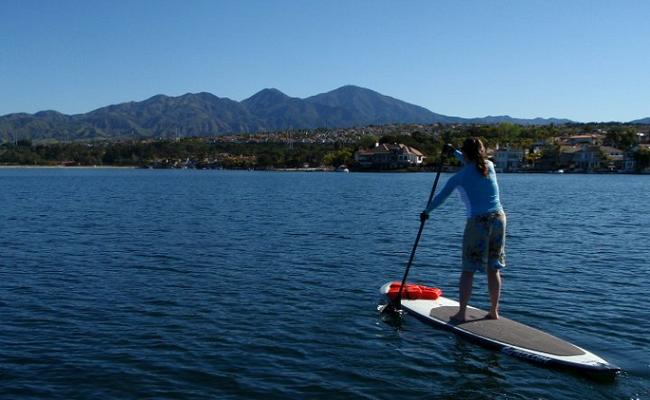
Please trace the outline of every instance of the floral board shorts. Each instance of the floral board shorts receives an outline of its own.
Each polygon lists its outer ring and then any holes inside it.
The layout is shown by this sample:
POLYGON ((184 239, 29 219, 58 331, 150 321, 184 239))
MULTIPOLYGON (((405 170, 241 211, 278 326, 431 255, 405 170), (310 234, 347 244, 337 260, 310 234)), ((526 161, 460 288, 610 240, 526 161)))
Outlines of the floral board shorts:
POLYGON ((472 217, 468 219, 464 231, 462 263, 463 271, 473 272, 480 271, 485 272, 486 266, 497 270, 505 267, 505 241, 506 217, 503 212, 495 212, 472 217))

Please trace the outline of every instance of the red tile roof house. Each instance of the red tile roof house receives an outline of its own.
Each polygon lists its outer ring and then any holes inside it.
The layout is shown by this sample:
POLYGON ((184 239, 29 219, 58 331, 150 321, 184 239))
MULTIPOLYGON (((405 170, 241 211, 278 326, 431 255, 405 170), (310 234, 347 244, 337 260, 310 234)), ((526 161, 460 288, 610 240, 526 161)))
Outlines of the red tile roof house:
POLYGON ((582 135, 576 135, 568 137, 563 140, 565 144, 570 146, 587 144, 590 145, 598 145, 602 143, 605 136, 601 134, 586 134, 582 135))
POLYGON ((368 149, 361 149, 355 152, 354 157, 356 163, 360 168, 377 169, 398 169, 422 165, 425 157, 418 149, 402 144, 377 144, 374 148, 368 149))

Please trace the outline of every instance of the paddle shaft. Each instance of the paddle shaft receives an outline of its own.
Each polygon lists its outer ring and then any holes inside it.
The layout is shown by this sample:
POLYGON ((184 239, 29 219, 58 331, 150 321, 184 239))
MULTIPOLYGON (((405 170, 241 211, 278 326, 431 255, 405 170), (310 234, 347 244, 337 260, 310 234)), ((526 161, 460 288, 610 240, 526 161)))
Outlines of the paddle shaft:
MULTIPOLYGON (((401 303, 402 295, 409 271, 412 264, 419 241, 426 221, 425 219, 421 219, 420 226, 410 256, 402 281, 401 280, 400 290, 396 299, 397 309, 401 309, 401 303)), ((443 145, 443 149, 441 153, 437 168, 437 171, 427 205, 432 201, 440 176, 442 170, 443 162, 443 158, 445 154, 445 148, 443 145)))

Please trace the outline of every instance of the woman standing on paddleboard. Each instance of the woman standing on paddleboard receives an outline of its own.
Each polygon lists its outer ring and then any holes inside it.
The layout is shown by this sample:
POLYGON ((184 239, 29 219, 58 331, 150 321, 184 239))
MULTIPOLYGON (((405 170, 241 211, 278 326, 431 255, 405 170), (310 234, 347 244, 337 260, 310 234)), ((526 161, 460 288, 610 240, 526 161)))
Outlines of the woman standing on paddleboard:
POLYGON ((464 322, 467 305, 472 293, 473 278, 475 271, 486 271, 491 304, 491 308, 487 318, 499 319, 499 301, 501 286, 500 269, 505 268, 505 239, 506 217, 500 202, 499 190, 493 163, 487 159, 484 145, 479 138, 469 138, 464 141, 461 152, 449 146, 450 151, 464 164, 463 168, 448 180, 444 188, 428 205, 421 215, 422 220, 427 219, 430 212, 439 206, 447 199, 454 189, 458 189, 465 204, 468 218, 465 226, 463 242, 462 267, 459 288, 459 311, 451 319, 464 322))

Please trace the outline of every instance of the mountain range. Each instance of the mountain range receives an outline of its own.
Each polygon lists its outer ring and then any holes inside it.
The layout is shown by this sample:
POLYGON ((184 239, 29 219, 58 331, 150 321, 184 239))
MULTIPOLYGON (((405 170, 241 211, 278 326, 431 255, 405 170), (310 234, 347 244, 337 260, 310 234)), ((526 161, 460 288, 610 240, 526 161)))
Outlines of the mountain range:
POLYGON ((504 116, 491 116, 480 118, 463 118, 437 114, 425 108, 396 99, 365 88, 348 85, 331 91, 302 99, 289 96, 276 89, 264 89, 241 102, 219 97, 207 92, 190 93, 175 97, 157 95, 140 102, 128 102, 104 107, 82 114, 68 115, 53 111, 41 111, 34 114, 20 113, 8 114, 0 117, 0 139, 7 142, 14 138, 38 140, 79 140, 171 137, 176 135, 185 136, 212 136, 233 133, 249 133, 275 131, 288 129, 337 128, 398 123, 495 124, 505 122, 520 124, 562 124, 572 121, 565 119, 549 118, 521 119, 504 116))
POLYGON ((650 117, 646 118, 644 118, 632 121, 630 121, 630 124, 650 124, 650 117))

